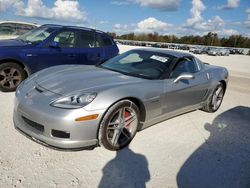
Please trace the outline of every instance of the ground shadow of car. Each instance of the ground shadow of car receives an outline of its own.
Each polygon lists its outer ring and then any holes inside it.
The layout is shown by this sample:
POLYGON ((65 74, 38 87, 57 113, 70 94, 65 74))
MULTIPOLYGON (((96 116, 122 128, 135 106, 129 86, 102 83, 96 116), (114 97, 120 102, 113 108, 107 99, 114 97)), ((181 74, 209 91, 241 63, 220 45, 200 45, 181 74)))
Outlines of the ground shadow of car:
POLYGON ((178 173, 177 178, 178 187, 190 187, 194 188, 198 187, 207 188, 205 187, 218 188, 227 188, 250 187, 250 107, 238 106, 236 107, 224 112, 215 118, 212 124, 205 124, 205 129, 210 132, 210 136, 206 142, 197 149, 185 162, 178 173))
POLYGON ((123 149, 117 152, 117 153, 116 157, 107 163, 103 169, 103 176, 98 187, 101 188, 113 188, 111 187, 118 188, 116 187, 123 188, 123 187, 130 188, 134 188, 132 187, 141 188, 146 187, 145 185, 150 179, 150 174, 148 168, 148 164, 147 159, 143 155, 135 153, 130 149, 129 148, 125 148, 123 149))

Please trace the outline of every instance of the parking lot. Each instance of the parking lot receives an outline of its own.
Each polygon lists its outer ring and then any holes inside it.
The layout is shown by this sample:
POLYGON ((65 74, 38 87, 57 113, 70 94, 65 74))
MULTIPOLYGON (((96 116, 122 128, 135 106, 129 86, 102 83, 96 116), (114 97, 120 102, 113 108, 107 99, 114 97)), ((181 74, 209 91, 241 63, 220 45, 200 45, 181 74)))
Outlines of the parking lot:
MULTIPOLYGON (((12 115, 14 99, 14 93, 0 93, 0 124, 1 128, 0 135, 0 187, 99 187, 145 187, 190 187, 250 187, 250 86, 250 56, 238 55, 223 56, 217 57, 205 55, 196 55, 202 60, 208 63, 227 67, 230 73, 229 84, 223 103, 219 110, 212 114, 201 111, 196 111, 165 121, 138 133, 129 147, 117 152, 112 152, 100 147, 90 151, 85 150, 76 152, 68 152, 52 150, 36 143, 28 139, 15 130, 12 120, 12 115)), ((120 53, 135 47, 119 45, 120 53)))

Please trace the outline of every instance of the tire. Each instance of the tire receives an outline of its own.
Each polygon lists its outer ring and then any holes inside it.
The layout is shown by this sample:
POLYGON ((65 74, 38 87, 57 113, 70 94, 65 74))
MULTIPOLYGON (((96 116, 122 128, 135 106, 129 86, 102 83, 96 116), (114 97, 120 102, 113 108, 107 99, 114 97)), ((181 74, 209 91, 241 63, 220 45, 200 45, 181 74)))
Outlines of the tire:
POLYGON ((214 90, 212 94, 209 98, 207 103, 201 110, 211 113, 216 112, 219 108, 223 100, 224 95, 225 91, 225 89, 222 83, 220 82, 219 82, 214 90))
POLYGON ((0 90, 4 92, 10 92, 15 91, 19 84, 26 78, 26 74, 24 70, 21 66, 17 64, 12 62, 10 62, 6 63, 0 64, 0 90))
POLYGON ((101 122, 99 130, 99 143, 107 149, 112 151, 121 149, 127 146, 131 142, 138 130, 140 117, 139 116, 139 110, 138 108, 132 101, 128 100, 121 100, 110 107, 104 116, 101 122))

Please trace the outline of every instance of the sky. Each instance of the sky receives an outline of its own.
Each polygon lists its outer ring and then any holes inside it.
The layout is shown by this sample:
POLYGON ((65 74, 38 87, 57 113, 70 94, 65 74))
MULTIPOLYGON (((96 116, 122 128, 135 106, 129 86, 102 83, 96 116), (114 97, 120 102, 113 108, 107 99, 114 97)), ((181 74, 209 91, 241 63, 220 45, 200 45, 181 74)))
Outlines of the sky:
POLYGON ((204 35, 210 32, 215 32, 222 37, 227 37, 234 34, 240 34, 244 36, 250 37, 250 0, 0 0, 0 20, 13 20, 29 22, 40 24, 53 23, 67 25, 74 25, 94 28, 108 32, 115 32, 120 35, 130 32, 139 33, 151 33, 156 32, 163 35, 175 35, 179 36, 190 35, 204 35))

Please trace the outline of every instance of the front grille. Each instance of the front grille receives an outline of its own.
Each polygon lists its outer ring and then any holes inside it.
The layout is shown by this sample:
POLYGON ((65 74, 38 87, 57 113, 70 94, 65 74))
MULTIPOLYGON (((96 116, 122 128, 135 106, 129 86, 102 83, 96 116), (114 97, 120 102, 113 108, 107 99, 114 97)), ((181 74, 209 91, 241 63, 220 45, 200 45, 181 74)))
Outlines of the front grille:
POLYGON ((44 130, 44 126, 30 120, 22 116, 22 119, 31 127, 39 131, 43 132, 44 130))

